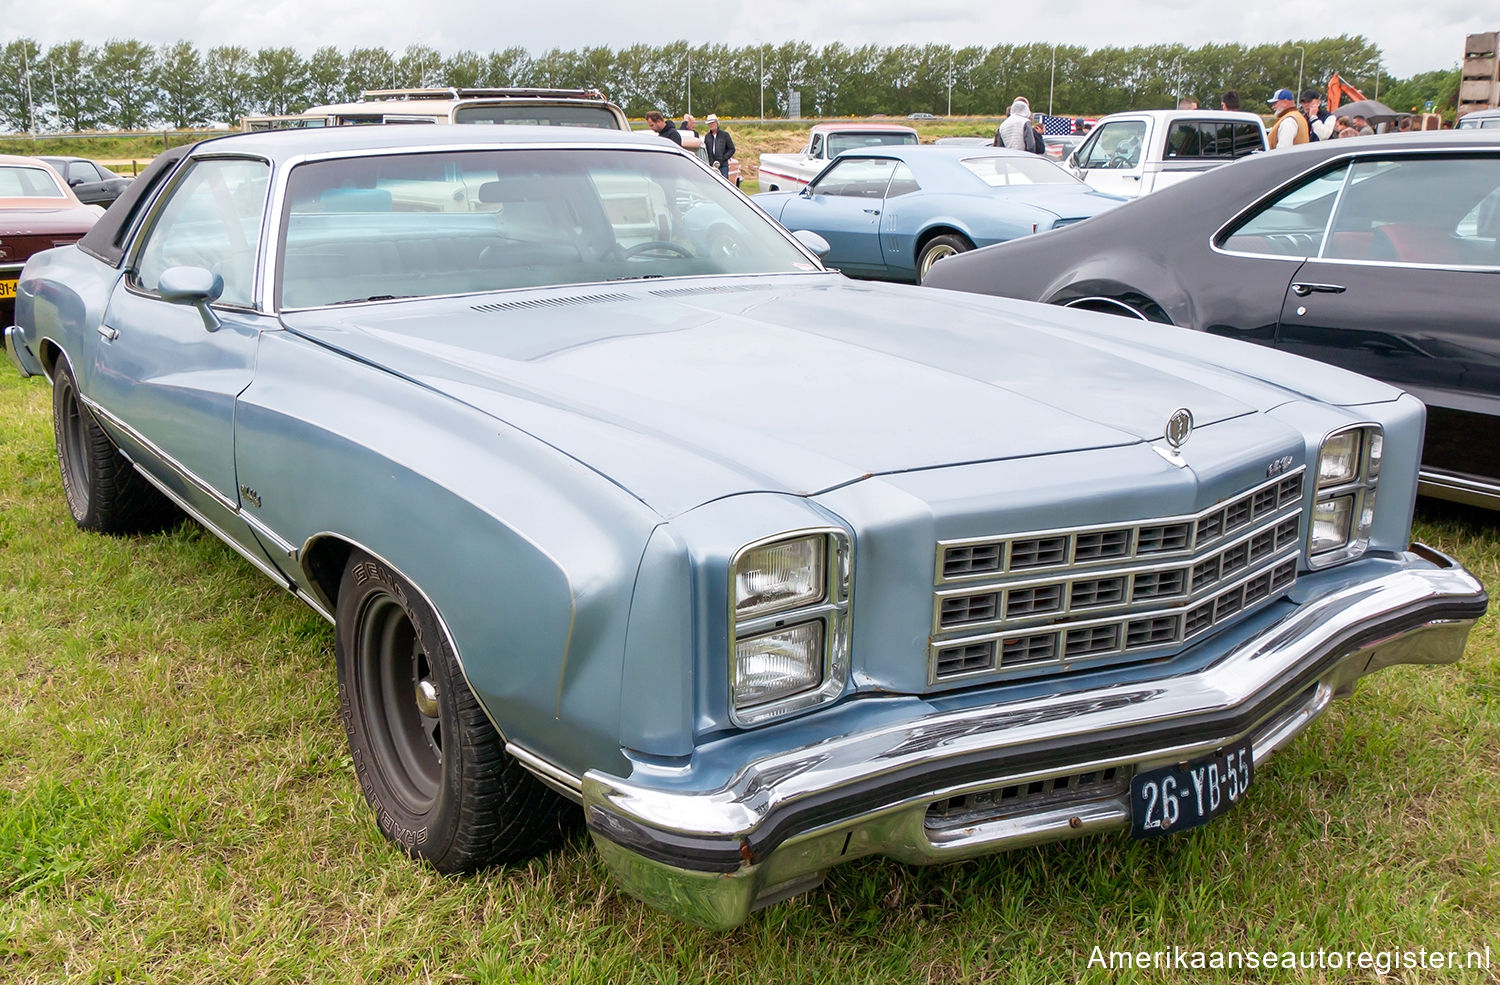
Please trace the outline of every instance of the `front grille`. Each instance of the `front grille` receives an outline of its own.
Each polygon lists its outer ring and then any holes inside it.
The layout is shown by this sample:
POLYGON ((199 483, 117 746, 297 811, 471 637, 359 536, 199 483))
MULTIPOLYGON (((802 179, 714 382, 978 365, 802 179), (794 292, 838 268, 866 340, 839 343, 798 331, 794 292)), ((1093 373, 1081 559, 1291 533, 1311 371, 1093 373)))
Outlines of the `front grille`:
POLYGON ((932 684, 952 679, 1062 672, 1123 659, 1146 659, 1168 654, 1221 623, 1284 593, 1294 581, 1301 542, 1303 471, 1299 469, 1194 515, 939 544, 930 676, 932 684))

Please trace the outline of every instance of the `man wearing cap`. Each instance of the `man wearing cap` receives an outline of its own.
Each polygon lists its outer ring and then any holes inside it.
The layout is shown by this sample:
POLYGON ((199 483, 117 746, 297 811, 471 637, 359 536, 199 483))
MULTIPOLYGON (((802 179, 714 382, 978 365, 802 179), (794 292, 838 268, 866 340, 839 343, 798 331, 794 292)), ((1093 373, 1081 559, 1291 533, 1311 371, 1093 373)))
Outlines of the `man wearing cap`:
POLYGON ((1321 95, 1315 90, 1309 89, 1303 91, 1300 95, 1302 111, 1309 124, 1309 141, 1314 142, 1330 139, 1336 127, 1336 120, 1328 111, 1321 108, 1321 95))
POLYGON ((1309 143, 1309 125, 1296 103, 1293 93, 1289 89, 1283 88, 1277 90, 1268 102, 1276 116, 1268 134, 1268 147, 1271 149, 1309 143))
POLYGON ((716 167, 727 180, 729 174, 729 162, 735 153, 735 146, 731 136, 725 130, 721 129, 716 114, 710 114, 706 119, 708 131, 703 138, 703 144, 710 166, 716 167))

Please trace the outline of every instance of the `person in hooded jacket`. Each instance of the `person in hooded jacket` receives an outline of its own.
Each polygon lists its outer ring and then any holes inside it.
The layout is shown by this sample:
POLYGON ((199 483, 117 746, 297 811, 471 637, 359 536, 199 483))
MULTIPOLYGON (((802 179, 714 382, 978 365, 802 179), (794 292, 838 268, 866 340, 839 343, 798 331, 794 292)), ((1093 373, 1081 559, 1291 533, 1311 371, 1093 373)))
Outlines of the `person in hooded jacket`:
POLYGON ((1031 119, 1032 114, 1026 97, 1017 97, 1010 106, 1007 117, 997 131, 996 145, 1018 150, 1024 150, 1045 155, 1045 143, 1032 126, 1031 119))

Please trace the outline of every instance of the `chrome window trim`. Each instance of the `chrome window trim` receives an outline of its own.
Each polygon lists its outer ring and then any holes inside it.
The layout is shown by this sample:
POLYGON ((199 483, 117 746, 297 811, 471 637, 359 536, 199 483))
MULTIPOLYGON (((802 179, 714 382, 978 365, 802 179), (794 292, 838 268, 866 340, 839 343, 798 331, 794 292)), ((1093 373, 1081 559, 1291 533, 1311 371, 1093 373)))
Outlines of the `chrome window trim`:
MULTIPOLYGON (((1418 264, 1401 261, 1368 260, 1364 261, 1322 257, 1328 238, 1328 233, 1355 164, 1367 157, 1377 156, 1382 159, 1394 157, 1496 155, 1500 149, 1492 146, 1407 148, 1382 146, 1353 149, 1326 159, 1284 180, 1274 188, 1242 208, 1210 234, 1207 244, 1210 252, 1225 256, 1287 261, 1301 263, 1311 260, 1333 263, 1343 263, 1384 267, 1412 267, 1465 270, 1476 269, 1466 266, 1435 264, 1418 264), (1289 188, 1322 171, 1329 170, 1332 164, 1348 165, 1349 169, 1332 208, 1317 255, 1296 257, 1282 254, 1265 254, 1224 249, 1219 244, 1238 223, 1289 188)), ((1495 267, 1478 267, 1484 271, 1499 269, 1495 267)))
POLYGON ((848 530, 830 525, 784 531, 746 543, 731 555, 727 571, 726 598, 728 611, 726 702, 731 723, 741 728, 782 720, 793 714, 836 700, 845 691, 850 675, 850 638, 852 611, 852 548, 848 530), (783 698, 741 709, 736 706, 734 694, 736 647, 740 639, 760 635, 782 626, 789 627, 816 621, 823 625, 823 680, 818 686, 783 698), (816 536, 824 537, 824 592, 821 598, 803 605, 744 620, 737 619, 734 581, 739 561, 756 548, 816 536))
MULTIPOLYGON (((673 154, 687 158, 717 180, 723 180, 717 170, 665 140, 660 147, 642 139, 639 145, 599 142, 557 143, 552 142, 434 143, 417 146, 392 146, 306 153, 290 156, 274 166, 268 189, 268 202, 276 204, 263 220, 263 271, 258 287, 259 311, 266 314, 318 310, 349 305, 324 305, 295 308, 278 308, 284 248, 283 228, 287 209, 287 187, 292 172, 301 164, 370 157, 472 152, 556 150, 586 153, 597 149, 640 153, 673 154)), ((823 267, 822 260, 749 197, 740 196, 743 201, 811 264, 811 269, 766 273, 693 275, 698 278, 719 277, 756 278, 775 276, 840 275, 823 267)), ((659 282, 642 280, 629 282, 612 281, 526 287, 448 295, 425 295, 418 299, 394 299, 370 304, 390 304, 408 300, 422 300, 590 286, 609 285, 614 289, 629 283, 650 283, 660 287, 659 282)), ((454 125, 467 128, 481 125, 454 125)), ((247 157, 255 155, 219 155, 247 157)))
POLYGON ((241 312, 270 313, 263 304, 267 258, 267 233, 271 203, 276 197, 276 166, 266 155, 249 153, 206 152, 200 155, 189 151, 177 164, 154 192, 151 200, 138 213, 124 238, 129 242, 129 249, 123 254, 120 268, 124 275, 122 279, 126 289, 137 296, 161 300, 158 293, 145 290, 135 283, 138 260, 158 221, 162 210, 170 202, 185 179, 202 162, 217 160, 254 161, 266 166, 267 182, 263 197, 259 239, 254 245, 257 253, 251 281, 250 302, 246 304, 234 304, 216 301, 209 306, 214 309, 241 312))

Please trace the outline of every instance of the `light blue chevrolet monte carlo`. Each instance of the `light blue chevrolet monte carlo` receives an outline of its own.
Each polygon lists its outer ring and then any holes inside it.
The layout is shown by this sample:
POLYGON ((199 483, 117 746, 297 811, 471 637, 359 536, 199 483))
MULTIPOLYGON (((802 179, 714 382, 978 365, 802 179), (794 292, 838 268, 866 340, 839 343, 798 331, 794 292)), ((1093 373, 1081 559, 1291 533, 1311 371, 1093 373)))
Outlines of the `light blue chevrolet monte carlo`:
POLYGON ((1092 313, 844 279, 711 171, 664 141, 560 129, 375 127, 244 134, 161 157, 78 245, 40 253, 25 268, 5 349, 21 373, 50 380, 63 491, 80 527, 119 534, 190 515, 335 625, 341 709, 357 778, 388 838, 443 871, 466 871, 544 851, 576 804, 609 868, 629 893, 689 921, 730 928, 758 907, 815 886, 829 867, 870 853, 931 864, 1108 829, 1150 838, 1199 826, 1245 798, 1265 760, 1366 675, 1392 664, 1454 662, 1488 598, 1462 566, 1409 540, 1424 413, 1419 401, 1387 385, 1256 346, 1092 313))

